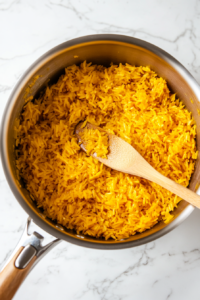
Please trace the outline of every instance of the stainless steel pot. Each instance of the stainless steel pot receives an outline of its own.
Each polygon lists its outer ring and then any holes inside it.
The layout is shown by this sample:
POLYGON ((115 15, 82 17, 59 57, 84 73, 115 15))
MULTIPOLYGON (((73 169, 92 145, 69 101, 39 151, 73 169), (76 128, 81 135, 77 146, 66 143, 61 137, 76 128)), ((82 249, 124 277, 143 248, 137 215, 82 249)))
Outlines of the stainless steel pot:
MULTIPOLYGON (((200 88, 195 80, 187 70, 175 59, 167 53, 159 48, 144 41, 130 37, 120 35, 107 34, 103 35, 95 35, 78 38, 64 43, 54 48, 45 54, 40 58, 30 67, 17 84, 12 93, 8 102, 3 116, 1 130, 1 145, 2 163, 7 180, 13 193, 18 201, 30 217, 27 224, 27 229, 32 219, 38 226, 38 231, 30 235, 26 229, 19 243, 10 259, 0 274, 1 294, 1 299, 11 299, 18 287, 30 270, 47 251, 57 244, 60 240, 64 240, 74 244, 86 247, 100 249, 120 249, 138 246, 154 240, 162 236, 170 231, 186 219, 194 208, 183 200, 174 211, 175 216, 172 222, 168 224, 161 222, 149 230, 126 239, 120 241, 97 239, 88 236, 78 235, 71 230, 67 229, 47 218, 43 214, 36 206, 30 197, 26 189, 18 184, 15 165, 14 146, 14 131, 13 129, 15 120, 19 115, 24 104, 24 97, 30 95, 35 96, 47 83, 50 78, 50 85, 63 71, 65 67, 74 64, 78 64, 83 61, 109 66, 111 62, 116 63, 128 63, 134 65, 148 65, 161 76, 166 79, 171 90, 177 93, 178 97, 183 101, 189 111, 191 111, 197 123, 197 146, 199 151, 200 145, 200 117, 197 110, 200 108, 200 88), (40 227, 57 239, 44 247, 41 246, 42 237, 39 231, 40 227), (36 81, 37 75, 40 75, 36 81), (193 99, 193 103, 189 100, 193 99)), ((198 158, 195 171, 192 177, 189 188, 194 191, 197 183, 200 182, 200 159, 198 158)))

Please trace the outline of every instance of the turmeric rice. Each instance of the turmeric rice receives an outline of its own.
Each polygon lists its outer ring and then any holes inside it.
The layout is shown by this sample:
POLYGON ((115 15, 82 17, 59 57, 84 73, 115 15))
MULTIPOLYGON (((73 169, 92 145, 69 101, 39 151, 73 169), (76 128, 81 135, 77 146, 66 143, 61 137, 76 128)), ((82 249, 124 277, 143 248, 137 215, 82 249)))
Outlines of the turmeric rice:
POLYGON ((21 114, 19 125, 15 129, 17 133, 16 144, 17 159, 16 164, 20 177, 25 183, 27 188, 39 207, 43 209, 45 215, 66 227, 80 233, 99 238, 120 240, 149 229, 161 220, 167 223, 173 218, 172 212, 181 199, 165 189, 150 181, 110 169, 82 151, 74 134, 74 129, 78 122, 85 120, 102 128, 107 131, 120 137, 133 146, 157 171, 182 185, 187 187, 195 166, 195 161, 197 157, 196 142, 196 126, 193 117, 176 95, 171 93, 165 80, 148 67, 142 66, 138 67, 127 64, 112 65, 109 67, 83 62, 80 66, 74 65, 67 67, 57 83, 47 87, 40 97, 26 103, 21 114))
POLYGON ((108 136, 106 132, 101 132, 97 129, 92 129, 84 128, 83 132, 80 133, 81 140, 84 141, 86 153, 89 155, 95 154, 96 152, 97 157, 106 158, 107 158, 108 150, 109 147, 108 136))

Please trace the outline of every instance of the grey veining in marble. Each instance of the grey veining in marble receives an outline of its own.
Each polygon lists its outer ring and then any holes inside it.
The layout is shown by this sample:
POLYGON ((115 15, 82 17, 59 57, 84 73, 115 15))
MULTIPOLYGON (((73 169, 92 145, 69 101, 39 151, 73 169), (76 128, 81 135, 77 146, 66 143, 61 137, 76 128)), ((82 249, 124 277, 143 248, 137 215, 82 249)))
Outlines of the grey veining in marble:
MULTIPOLYGON (((8 98, 14 85, 23 73, 38 57, 51 48, 62 42, 79 36, 98 33, 112 33, 123 34, 143 39, 164 49, 180 61, 192 74, 200 84, 200 1, 196 0, 106 0, 19 0, 0 0, 0 119, 8 98)), ((172 232, 156 241, 146 245, 131 249, 114 251, 89 250, 63 242, 50 252, 36 267, 28 277, 16 295, 15 300, 71 299, 92 300, 180 300, 200 300, 200 211, 196 209, 184 223, 172 232)), ((16 244, 22 232, 27 216, 13 196, 6 181, 0 165, 0 265, 7 258, 16 244)))

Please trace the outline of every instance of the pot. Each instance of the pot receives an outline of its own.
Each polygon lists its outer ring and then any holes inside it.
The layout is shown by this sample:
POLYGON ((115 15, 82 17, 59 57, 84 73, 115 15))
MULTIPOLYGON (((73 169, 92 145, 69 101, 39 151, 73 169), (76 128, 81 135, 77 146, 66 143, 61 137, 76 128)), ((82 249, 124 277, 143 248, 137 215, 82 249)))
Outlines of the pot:
MULTIPOLYGON (((132 65, 148 65, 160 76, 166 79, 169 87, 171 91, 176 92, 178 96, 192 113, 197 125, 197 147, 200 151, 200 117, 197 110, 200 109, 200 88, 195 80, 187 70, 173 57, 161 49, 151 44, 141 40, 127 36, 108 34, 81 37, 61 44, 49 51, 37 60, 25 73, 15 87, 8 102, 3 116, 1 130, 1 145, 2 163, 6 178, 13 193, 20 204, 29 215, 28 222, 22 237, 9 260, 4 267, 0 274, 1 296, 1 300, 7 300, 11 299, 26 276, 35 265, 45 254, 62 240, 81 246, 98 249, 121 249, 138 246, 152 241, 162 236, 170 231, 180 224, 190 215, 194 208, 185 201, 181 201, 173 213, 174 217, 173 221, 167 224, 160 222, 152 228, 144 232, 119 241, 111 240, 96 239, 88 236, 78 234, 71 230, 65 228, 53 221, 45 217, 41 210, 37 208, 35 202, 31 199, 29 194, 23 185, 18 182, 16 173, 14 147, 15 142, 14 135, 14 129, 15 120, 19 115, 24 104, 24 98, 30 96, 35 97, 45 87, 47 83, 52 84, 63 72, 64 68, 73 64, 79 64, 85 60, 92 63, 107 66, 112 62, 116 64, 123 63, 128 63, 132 65), (56 238, 44 247, 41 243, 43 237, 40 232, 41 228, 56 238), (32 219, 38 227, 37 232, 29 234, 29 228, 32 219)), ((200 155, 197 160, 196 167, 191 179, 189 188, 194 191, 196 186, 200 181, 200 155)))

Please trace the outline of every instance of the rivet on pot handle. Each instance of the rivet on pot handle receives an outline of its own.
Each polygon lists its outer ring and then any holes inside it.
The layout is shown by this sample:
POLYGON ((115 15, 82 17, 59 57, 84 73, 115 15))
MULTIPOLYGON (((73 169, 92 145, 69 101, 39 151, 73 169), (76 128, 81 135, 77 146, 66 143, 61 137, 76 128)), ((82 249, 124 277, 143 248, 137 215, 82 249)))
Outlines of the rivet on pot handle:
POLYGON ((0 273, 0 300, 11 300, 15 294, 21 284, 28 274, 32 269, 39 261, 39 260, 62 240, 55 239, 49 243, 44 246, 40 243, 44 240, 44 237, 39 233, 35 231, 31 234, 29 234, 30 225, 32 221, 30 217, 29 217, 25 228, 21 238, 19 242, 8 261, 6 263, 0 273))

